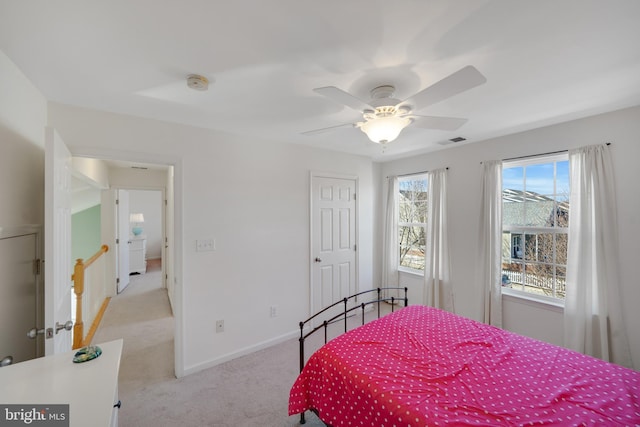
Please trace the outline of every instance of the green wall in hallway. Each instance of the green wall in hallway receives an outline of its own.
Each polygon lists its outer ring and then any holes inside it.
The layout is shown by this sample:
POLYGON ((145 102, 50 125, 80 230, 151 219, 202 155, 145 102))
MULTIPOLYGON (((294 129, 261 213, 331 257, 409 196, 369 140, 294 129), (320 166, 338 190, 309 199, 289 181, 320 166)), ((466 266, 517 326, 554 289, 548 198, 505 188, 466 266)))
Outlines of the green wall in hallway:
POLYGON ((97 252, 101 246, 101 205, 97 205, 74 214, 71 219, 72 225, 72 257, 74 266, 77 258, 87 259, 97 252))

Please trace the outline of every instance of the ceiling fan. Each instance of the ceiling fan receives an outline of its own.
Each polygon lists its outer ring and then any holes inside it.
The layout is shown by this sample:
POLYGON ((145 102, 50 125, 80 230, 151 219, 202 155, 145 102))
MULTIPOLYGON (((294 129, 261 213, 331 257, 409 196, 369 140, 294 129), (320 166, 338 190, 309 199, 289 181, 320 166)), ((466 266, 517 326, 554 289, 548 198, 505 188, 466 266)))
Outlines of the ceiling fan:
POLYGON ((467 66, 402 101, 394 98, 395 87, 391 85, 383 85, 370 90, 371 100, 366 102, 334 86, 330 86, 312 89, 317 93, 362 113, 363 121, 344 124, 303 132, 306 136, 346 127, 356 127, 366 133, 370 140, 377 143, 385 144, 396 139, 402 130, 411 123, 424 128, 443 130, 456 130, 468 121, 462 118, 425 116, 414 114, 414 112, 485 83, 486 79, 474 66, 467 66))

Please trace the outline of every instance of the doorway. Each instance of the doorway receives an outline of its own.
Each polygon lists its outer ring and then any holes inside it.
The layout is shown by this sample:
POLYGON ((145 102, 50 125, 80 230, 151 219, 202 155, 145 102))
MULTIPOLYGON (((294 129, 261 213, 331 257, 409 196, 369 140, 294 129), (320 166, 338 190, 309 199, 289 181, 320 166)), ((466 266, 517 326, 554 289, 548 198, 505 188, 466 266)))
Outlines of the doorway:
MULTIPOLYGON (((174 341, 175 366, 173 371, 178 378, 185 374, 182 363, 181 316, 179 288, 173 285, 179 283, 181 242, 181 226, 180 209, 174 208, 181 203, 181 194, 174 190, 174 180, 176 189, 181 178, 180 165, 153 163, 146 163, 144 158, 127 160, 113 160, 125 156, 130 153, 111 153, 107 156, 103 153, 83 152, 83 156, 102 160, 109 168, 109 189, 102 192, 102 230, 103 242, 115 250, 107 252, 110 275, 109 283, 113 283, 111 295, 116 296, 116 283, 118 267, 116 243, 117 227, 116 190, 125 190, 129 193, 134 192, 150 192, 159 197, 159 206, 153 216, 160 219, 162 232, 160 234, 160 256, 162 267, 162 287, 166 288, 175 322, 174 341)), ((150 226, 147 222, 153 220, 144 216, 143 230, 150 226)), ((131 224, 127 228, 127 239, 132 235, 131 224)))
MULTIPOLYGON (((127 210, 118 210, 118 221, 120 225, 123 214, 128 225, 128 245, 120 245, 127 254, 119 254, 119 258, 128 255, 129 275, 146 274, 148 267, 160 267, 164 273, 165 234, 165 222, 163 205, 164 197, 164 190, 140 190, 130 189, 126 190, 120 189, 119 194, 127 193, 127 210)), ((165 276, 163 273, 161 281, 161 287, 165 288, 165 276)), ((123 207, 123 198, 119 196, 119 207, 123 207)), ((122 283, 123 278, 121 273, 119 282, 122 283)))

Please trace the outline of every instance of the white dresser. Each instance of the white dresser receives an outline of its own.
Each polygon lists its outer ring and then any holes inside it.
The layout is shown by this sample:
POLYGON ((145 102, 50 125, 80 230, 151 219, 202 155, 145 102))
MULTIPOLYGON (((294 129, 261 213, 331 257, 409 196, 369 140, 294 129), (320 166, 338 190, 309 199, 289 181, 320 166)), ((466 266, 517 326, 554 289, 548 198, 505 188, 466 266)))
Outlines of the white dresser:
POLYGON ((142 274, 146 273, 146 236, 142 235, 131 237, 129 248, 130 270, 131 273, 138 273, 142 274))
POLYGON ((74 351, 35 359, 0 368, 0 403, 5 404, 35 405, 40 404, 69 404, 69 427, 83 427, 90 426, 113 427, 118 425, 118 378, 123 339, 114 341, 97 344, 104 352, 98 358, 82 363, 73 363, 74 351))

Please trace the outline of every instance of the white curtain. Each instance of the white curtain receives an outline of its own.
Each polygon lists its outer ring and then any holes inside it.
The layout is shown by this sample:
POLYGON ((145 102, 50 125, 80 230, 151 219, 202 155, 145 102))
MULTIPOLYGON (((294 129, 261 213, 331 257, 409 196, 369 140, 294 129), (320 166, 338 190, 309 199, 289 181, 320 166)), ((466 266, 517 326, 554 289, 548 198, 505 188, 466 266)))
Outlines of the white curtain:
MULTIPOLYGON (((395 175, 388 178, 388 190, 383 241, 383 253, 382 276, 383 280, 382 287, 399 287, 399 282, 398 272, 399 258, 398 229, 397 222, 398 215, 397 210, 398 179, 395 175)), ((385 297, 390 297, 391 295, 385 293, 385 297)), ((398 295, 394 291, 393 295, 398 295)))
POLYGON ((427 173, 428 189, 427 222, 426 257, 424 277, 425 281, 425 291, 424 304, 454 312, 453 293, 451 279, 448 228, 447 174, 447 169, 440 169, 427 173))
POLYGON ((631 367, 631 356, 622 314, 618 272, 618 235, 615 194, 612 164, 608 145, 597 145, 569 151, 570 175, 571 184, 566 289, 567 289, 564 312, 564 345, 571 349, 612 362, 631 367))
POLYGON ((502 215, 502 161, 484 161, 483 165, 479 241, 477 267, 479 285, 482 297, 484 313, 484 322, 502 328, 501 274, 502 215))

